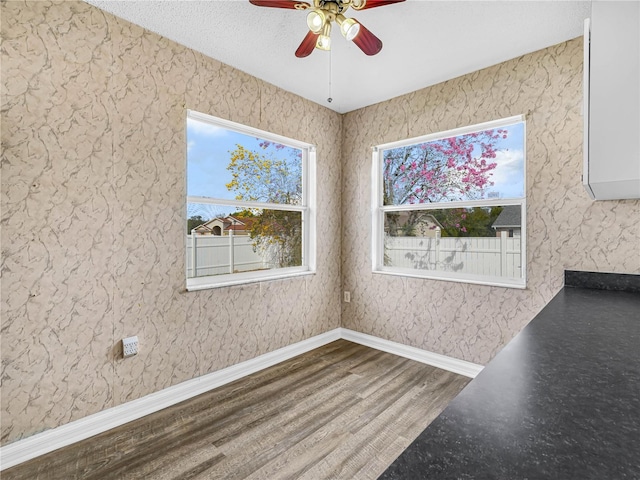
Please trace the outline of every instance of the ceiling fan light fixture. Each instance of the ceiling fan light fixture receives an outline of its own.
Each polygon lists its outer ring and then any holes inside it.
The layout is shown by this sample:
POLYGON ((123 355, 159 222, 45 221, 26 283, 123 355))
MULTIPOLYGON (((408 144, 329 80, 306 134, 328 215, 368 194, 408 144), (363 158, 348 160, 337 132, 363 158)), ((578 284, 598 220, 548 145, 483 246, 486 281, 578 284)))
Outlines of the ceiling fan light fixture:
POLYGON ((331 40, 330 36, 331 32, 331 22, 326 22, 323 28, 322 32, 318 37, 316 44, 316 48, 327 51, 330 50, 331 44, 331 40))
POLYGON ((327 51, 330 50, 331 42, 331 41, 330 37, 323 35, 319 35, 319 36, 316 43, 316 48, 327 51))
POLYGON ((307 16, 307 24, 309 28, 312 32, 317 34, 321 32, 325 24, 327 19, 325 13, 319 9, 315 9, 310 12, 307 16))
POLYGON ((295 52, 295 57, 302 58, 309 56, 315 48, 323 50, 331 50, 331 40, 330 35, 333 22, 337 23, 343 35, 347 41, 352 41, 365 55, 372 56, 378 54, 383 46, 382 41, 362 24, 352 18, 345 18, 344 13, 350 8, 360 10, 381 7, 387 5, 405 2, 407 0, 315 0, 311 1, 297 0, 248 0, 254 6, 286 9, 307 10, 306 17, 309 30, 299 46, 295 52))
POLYGON ((340 23, 341 31, 343 35, 348 41, 352 41, 358 34, 360 30, 360 24, 352 18, 344 18, 340 23))

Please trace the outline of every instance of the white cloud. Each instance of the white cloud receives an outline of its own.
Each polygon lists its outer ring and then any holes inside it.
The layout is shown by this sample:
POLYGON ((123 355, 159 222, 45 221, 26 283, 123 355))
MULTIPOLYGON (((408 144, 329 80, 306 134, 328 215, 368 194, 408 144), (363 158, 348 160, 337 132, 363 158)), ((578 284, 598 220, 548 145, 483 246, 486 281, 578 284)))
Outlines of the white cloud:
POLYGON ((496 151, 496 158, 492 160, 497 163, 497 167, 492 172, 491 180, 496 184, 488 190, 500 192, 504 196, 510 196, 514 194, 516 190, 523 191, 524 154, 522 150, 518 149, 513 150, 502 150, 496 151))
POLYGON ((190 152, 191 150, 195 145, 195 141, 191 140, 192 141, 188 141, 187 146, 187 152, 190 152))

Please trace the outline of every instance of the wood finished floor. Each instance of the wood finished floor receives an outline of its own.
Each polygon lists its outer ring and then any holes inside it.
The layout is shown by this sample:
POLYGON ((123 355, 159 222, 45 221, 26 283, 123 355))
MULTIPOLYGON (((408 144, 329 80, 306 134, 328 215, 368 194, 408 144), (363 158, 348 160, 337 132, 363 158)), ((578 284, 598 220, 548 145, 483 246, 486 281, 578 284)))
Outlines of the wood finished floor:
POLYGON ((77 479, 308 479, 376 479, 468 382, 468 378, 343 340, 339 340, 317 349, 169 408, 2 472, 2 480, 77 479))

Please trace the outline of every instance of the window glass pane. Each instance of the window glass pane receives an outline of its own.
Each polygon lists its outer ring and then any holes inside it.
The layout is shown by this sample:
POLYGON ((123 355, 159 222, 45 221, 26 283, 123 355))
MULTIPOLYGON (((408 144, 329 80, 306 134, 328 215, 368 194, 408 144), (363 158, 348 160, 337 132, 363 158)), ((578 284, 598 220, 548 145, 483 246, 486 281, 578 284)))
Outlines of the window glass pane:
POLYGON ((476 200, 487 198, 491 199, 524 197, 524 123, 517 123, 508 126, 385 150, 382 152, 383 188, 383 205, 397 205, 476 200))
POLYGON ((223 199, 228 199, 298 205, 302 204, 302 150, 274 142, 241 133, 188 117, 187 122, 187 195, 223 199))
POLYGON ((491 277, 522 278, 521 237, 521 205, 384 212, 384 266, 405 269, 459 273, 491 277))
POLYGON ((256 209, 245 209, 229 206, 189 203, 187 211, 186 254, 187 278, 302 266, 302 213, 278 210, 256 209))

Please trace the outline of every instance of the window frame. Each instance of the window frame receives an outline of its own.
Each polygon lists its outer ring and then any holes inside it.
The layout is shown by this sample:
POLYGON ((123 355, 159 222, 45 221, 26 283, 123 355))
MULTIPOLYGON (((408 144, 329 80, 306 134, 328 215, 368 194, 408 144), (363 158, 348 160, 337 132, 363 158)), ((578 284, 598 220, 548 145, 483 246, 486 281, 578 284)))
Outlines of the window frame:
POLYGON ((527 132, 525 115, 518 115, 505 118, 387 143, 372 147, 372 166, 371 177, 372 181, 371 246, 372 273, 379 274, 476 284, 521 289, 525 289, 527 285, 527 257, 526 240, 527 236, 526 219, 527 166, 526 155, 526 138, 527 132), (385 150, 438 140, 512 125, 518 123, 524 123, 523 140, 523 197, 490 199, 397 205, 383 205, 383 173, 381 152, 385 150), (430 270, 409 269, 384 265, 384 216, 386 212, 415 211, 478 207, 519 205, 521 209, 521 279, 430 270))
MULTIPOLYGON (((187 110, 185 118, 185 219, 188 203, 194 203, 225 206, 268 209, 272 210, 300 212, 302 220, 302 266, 255 271, 232 273, 189 278, 185 259, 186 291, 193 291, 282 279, 313 274, 316 270, 316 150, 315 145, 276 134, 228 120, 192 110, 187 110), (188 183, 187 174, 189 161, 187 147, 187 122, 188 118, 229 130, 302 150, 302 202, 298 205, 216 198, 214 197, 188 196, 188 183)), ((186 256, 187 249, 186 236, 184 250, 186 256)))

